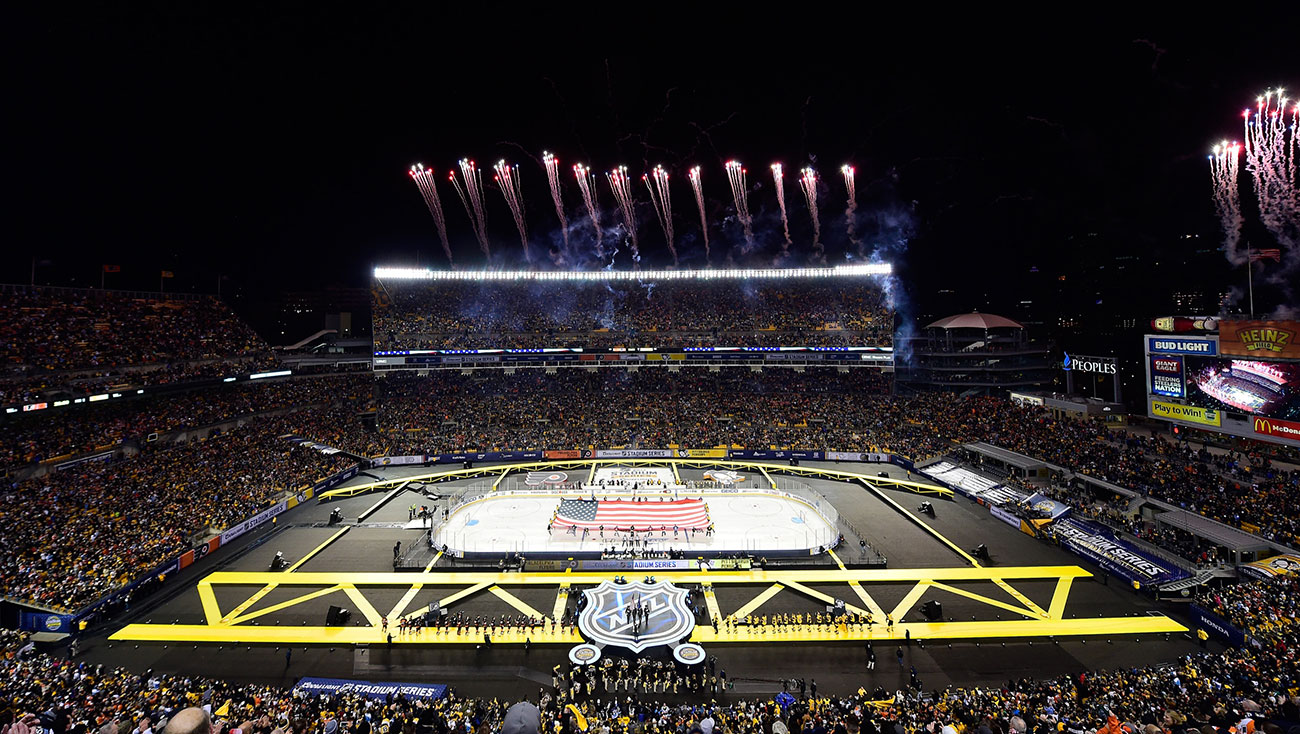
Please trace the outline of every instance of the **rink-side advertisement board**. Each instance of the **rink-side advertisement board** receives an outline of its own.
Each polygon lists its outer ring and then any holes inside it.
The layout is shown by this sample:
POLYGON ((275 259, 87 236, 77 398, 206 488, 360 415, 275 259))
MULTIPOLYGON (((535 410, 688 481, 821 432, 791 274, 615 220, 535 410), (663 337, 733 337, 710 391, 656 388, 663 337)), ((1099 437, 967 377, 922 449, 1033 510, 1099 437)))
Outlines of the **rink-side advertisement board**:
POLYGON ((294 690, 310 694, 322 694, 335 695, 346 693, 364 696, 371 699, 386 700, 399 694, 409 699, 414 698, 436 700, 445 696, 447 686, 440 684, 391 682, 375 682, 359 680, 310 677, 303 677, 295 686, 294 690))

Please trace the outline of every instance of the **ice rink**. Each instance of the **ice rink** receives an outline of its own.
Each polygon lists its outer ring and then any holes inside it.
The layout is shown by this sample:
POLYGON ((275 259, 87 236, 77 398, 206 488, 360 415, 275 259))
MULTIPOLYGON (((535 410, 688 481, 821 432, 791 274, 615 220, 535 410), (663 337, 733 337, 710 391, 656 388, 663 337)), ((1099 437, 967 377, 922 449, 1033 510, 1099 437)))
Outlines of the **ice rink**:
MULTIPOLYGON (((712 553, 743 552, 787 555, 833 544, 838 534, 833 521, 834 509, 817 507, 803 499, 780 491, 751 489, 706 491, 679 489, 679 498, 703 498, 715 530, 711 536, 700 532, 688 538, 684 532, 675 538, 672 530, 657 532, 649 540, 643 532, 637 538, 649 541, 648 550, 682 550, 712 553)), ((502 492, 490 493, 452 510, 446 522, 435 529, 434 545, 446 544, 451 551, 470 553, 503 553, 512 551, 526 555, 600 552, 604 549, 625 547, 626 535, 615 537, 612 533, 570 534, 558 530, 548 533, 547 524, 563 499, 591 499, 592 490, 580 492, 502 492)), ((600 498, 631 497, 631 492, 617 493, 596 488, 595 495, 600 498)))

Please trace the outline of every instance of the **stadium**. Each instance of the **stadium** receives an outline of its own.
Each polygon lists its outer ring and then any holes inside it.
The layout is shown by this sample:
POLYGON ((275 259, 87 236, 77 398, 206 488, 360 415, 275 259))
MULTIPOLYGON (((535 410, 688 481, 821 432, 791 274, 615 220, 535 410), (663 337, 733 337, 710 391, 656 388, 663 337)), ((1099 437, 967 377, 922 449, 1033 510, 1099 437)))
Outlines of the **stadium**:
POLYGON ((778 14, 720 6, 599 8, 435 5, 424 19, 398 5, 297 8, 130 4, 20 7, 14 17, 10 223, 0 273, 0 734, 1300 734, 1300 239, 1296 168, 1300 110, 1288 89, 1296 11, 1137 28, 1114 18, 1036 33, 981 7, 970 21, 928 9, 918 21, 800 6, 778 14))
MULTIPOLYGON (((1149 484, 1170 459, 1163 442, 993 396, 905 390, 894 381, 893 318, 877 267, 801 271, 714 270, 704 274, 483 273, 375 269, 372 290, 376 332, 371 360, 295 358, 276 352, 214 298, 7 286, 5 309, 23 313, 24 338, 9 340, 3 456, 11 483, 5 515, 37 509, 40 522, 9 524, 3 579, 9 656, 21 675, 52 675, 65 660, 147 674, 163 688, 220 690, 221 700, 284 700, 293 710, 317 712, 331 694, 355 705, 401 691, 414 710, 525 692, 586 707, 605 697, 681 702, 826 695, 887 711, 918 711, 942 691, 1005 691, 1007 677, 1025 679, 1010 694, 1028 711, 1038 690, 1072 691, 1082 671, 1099 681, 1136 672, 1168 695, 1167 681, 1187 671, 1265 663, 1291 631, 1291 580, 1275 573, 1294 541, 1295 470, 1260 473, 1250 494, 1218 456, 1192 460, 1180 481, 1149 484), (1177 503, 1214 530, 1152 521, 1149 503, 1177 503), (76 347, 78 333, 98 333, 95 354, 76 347), (1258 572, 1235 583, 1234 561, 1258 572)), ((1235 362, 1248 376, 1273 377, 1276 367, 1235 362)))

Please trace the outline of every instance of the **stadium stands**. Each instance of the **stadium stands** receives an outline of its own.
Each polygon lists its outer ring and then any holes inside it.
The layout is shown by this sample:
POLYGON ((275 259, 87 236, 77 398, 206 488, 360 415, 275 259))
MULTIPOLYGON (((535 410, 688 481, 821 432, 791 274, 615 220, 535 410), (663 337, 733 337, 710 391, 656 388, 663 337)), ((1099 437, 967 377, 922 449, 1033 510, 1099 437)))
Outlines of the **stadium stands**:
POLYGON ((877 284, 869 278, 752 281, 734 279, 646 282, 522 281, 387 281, 375 284, 374 327, 376 350, 580 347, 593 349, 629 346, 677 347, 718 346, 891 346, 894 319, 877 284))
POLYGON ((0 327, 0 403, 8 404, 47 397, 81 395, 111 385, 165 384, 204 377, 217 377, 254 371, 275 363, 268 346, 221 301, 203 296, 151 294, 82 289, 14 286, 0 286, 0 311, 10 316, 0 327))

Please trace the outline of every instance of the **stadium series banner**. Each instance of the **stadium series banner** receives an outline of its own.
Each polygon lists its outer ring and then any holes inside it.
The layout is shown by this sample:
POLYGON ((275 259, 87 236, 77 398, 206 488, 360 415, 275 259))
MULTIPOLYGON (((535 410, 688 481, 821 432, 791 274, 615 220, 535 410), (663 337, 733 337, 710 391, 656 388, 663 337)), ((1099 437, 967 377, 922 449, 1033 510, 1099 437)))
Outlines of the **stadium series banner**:
POLYGON ((1185 578, 1190 575, 1187 571, 1150 556, 1115 536, 1109 528, 1099 524, 1074 518, 1064 518, 1049 526, 1049 530, 1061 545, 1096 564, 1105 570, 1131 581, 1136 581, 1143 585, 1160 585, 1185 578))
POLYGON ((314 694, 337 694, 345 692, 382 700, 400 694, 408 698, 415 698, 436 700, 445 695, 447 686, 439 684, 384 682, 375 682, 343 679, 304 677, 296 684, 294 690, 314 694))

